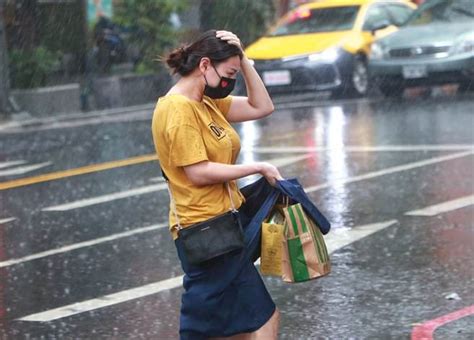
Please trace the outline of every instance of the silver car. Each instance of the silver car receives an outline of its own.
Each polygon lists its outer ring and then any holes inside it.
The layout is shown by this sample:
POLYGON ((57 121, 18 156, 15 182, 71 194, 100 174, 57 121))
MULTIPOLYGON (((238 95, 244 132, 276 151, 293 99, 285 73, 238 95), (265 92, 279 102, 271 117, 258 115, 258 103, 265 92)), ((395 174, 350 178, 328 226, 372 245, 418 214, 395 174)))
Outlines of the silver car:
MULTIPOLYGON (((459 91, 465 91, 474 90, 474 0, 429 0, 416 10, 400 30, 378 41, 372 45, 369 61, 369 72, 371 80, 376 84, 385 96, 401 96, 405 88, 410 86, 431 85, 450 83, 459 83, 459 91)), ((380 23, 381 27, 385 23, 380 23)))

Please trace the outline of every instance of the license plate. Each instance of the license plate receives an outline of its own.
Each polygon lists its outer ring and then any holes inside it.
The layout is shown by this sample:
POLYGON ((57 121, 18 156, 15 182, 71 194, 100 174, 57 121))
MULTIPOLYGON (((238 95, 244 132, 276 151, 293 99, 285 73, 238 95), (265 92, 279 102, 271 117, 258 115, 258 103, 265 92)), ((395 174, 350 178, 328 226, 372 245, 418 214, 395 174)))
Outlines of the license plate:
POLYGON ((427 71, 425 66, 404 66, 402 71, 403 73, 403 77, 406 79, 411 79, 422 78, 427 76, 427 71))
POLYGON ((291 75, 289 71, 287 70, 281 70, 277 71, 272 71, 264 72, 263 75, 263 80, 265 85, 270 86, 286 85, 291 84, 291 75))

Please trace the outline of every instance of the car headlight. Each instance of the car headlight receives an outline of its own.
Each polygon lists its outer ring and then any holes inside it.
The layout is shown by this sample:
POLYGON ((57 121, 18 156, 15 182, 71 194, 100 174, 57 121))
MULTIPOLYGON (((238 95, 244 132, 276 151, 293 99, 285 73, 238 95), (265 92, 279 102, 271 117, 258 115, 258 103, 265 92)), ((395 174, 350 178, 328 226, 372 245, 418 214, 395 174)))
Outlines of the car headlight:
POLYGON ((474 53, 474 32, 471 32, 460 36, 455 42, 450 51, 450 54, 457 54, 474 53))
POLYGON ((332 47, 334 48, 329 48, 323 51, 323 52, 311 54, 307 57, 310 62, 323 62, 332 63, 336 61, 339 57, 341 52, 339 48, 336 48, 332 47))
POLYGON ((386 56, 386 51, 382 44, 378 43, 371 44, 370 59, 377 60, 384 59, 386 56))

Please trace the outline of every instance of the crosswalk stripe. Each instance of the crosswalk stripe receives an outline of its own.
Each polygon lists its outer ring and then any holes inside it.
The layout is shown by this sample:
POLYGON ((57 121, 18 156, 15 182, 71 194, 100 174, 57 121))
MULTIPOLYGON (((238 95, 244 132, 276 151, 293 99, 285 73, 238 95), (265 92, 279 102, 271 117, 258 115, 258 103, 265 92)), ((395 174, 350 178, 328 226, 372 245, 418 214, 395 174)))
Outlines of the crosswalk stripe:
MULTIPOLYGON (((400 171, 404 169, 410 169, 416 167, 425 165, 456 158, 461 157, 472 154, 472 152, 464 152, 443 157, 435 158, 413 163, 400 166, 376 172, 370 173, 360 176, 356 176, 351 178, 343 179, 338 182, 331 182, 316 186, 304 188, 307 193, 342 183, 346 183, 353 182, 357 180, 361 180, 367 178, 372 178, 384 174, 389 173, 393 173, 395 170, 400 171)), ((21 259, 12 260, 0 262, 0 268, 13 265, 19 263, 29 261, 51 255, 56 254, 55 250, 52 250, 53 253, 49 254, 49 251, 44 252, 39 254, 34 254, 21 259)), ((96 244, 108 241, 107 237, 95 240, 90 240, 96 244)), ((71 250, 75 248, 76 244, 69 246, 71 250)), ((165 186, 165 183, 157 184, 165 186)), ((136 230, 140 230, 140 228, 136 230)), ((64 251, 60 251, 60 253, 64 251)))
POLYGON ((428 165, 434 164, 446 161, 464 157, 474 154, 474 151, 468 151, 453 154, 445 156, 437 157, 420 161, 409 163, 398 166, 387 168, 385 169, 351 177, 337 179, 324 183, 309 187, 304 190, 308 193, 335 186, 337 186, 360 181, 370 179, 381 176, 394 173, 413 169, 428 165))
POLYGON ((167 185, 166 183, 159 183, 161 184, 156 184, 137 188, 133 189, 100 196, 86 199, 79 200, 69 203, 43 208, 42 211, 67 211, 99 204, 109 202, 116 200, 134 196, 146 194, 166 189, 167 185))
POLYGON ((51 162, 44 162, 42 163, 41 163, 29 165, 13 168, 0 171, 0 176, 6 176, 19 175, 23 174, 39 169, 46 167, 52 164, 51 162))
POLYGON ((405 215, 412 216, 434 216, 443 213, 448 212, 469 206, 474 204, 474 195, 470 195, 453 200, 423 208, 424 209, 415 210, 405 213, 405 215))
MULTIPOLYGON (((40 322, 48 322, 70 316, 102 308, 113 305, 147 296, 182 286, 183 275, 179 276, 134 288, 111 294, 101 297, 88 300, 33 314, 20 318, 21 321, 40 322)), ((398 222, 397 220, 391 220, 352 228, 336 229, 327 237, 325 237, 329 252, 332 253, 350 244, 366 237, 374 233, 390 226, 398 222)))
POLYGON ((25 164, 27 162, 23 160, 18 160, 18 161, 0 162, 0 169, 1 169, 13 166, 25 164))
POLYGON ((92 246, 98 244, 115 240, 122 238, 128 237, 133 235, 151 231, 163 228, 167 226, 167 224, 158 224, 145 227, 138 228, 128 231, 107 236, 66 246, 42 252, 34 254, 20 258, 16 258, 0 262, 0 268, 2 268, 26 262, 46 257, 63 253, 74 250, 92 246))
POLYGON ((428 151, 463 151, 474 150, 474 145, 464 144, 442 144, 440 145, 393 145, 371 146, 345 145, 334 147, 321 146, 319 147, 291 146, 259 147, 243 147, 241 151, 244 152, 252 152, 264 154, 267 153, 309 153, 324 152, 339 151, 347 153, 352 152, 364 152, 362 153, 371 152, 405 152, 428 151))
POLYGON ((8 218, 0 219, 0 224, 5 224, 13 221, 17 219, 12 217, 10 218, 8 218))
MULTIPOLYGON (((269 153, 280 153, 284 152, 289 153, 308 153, 337 151, 350 152, 384 152, 401 151, 405 152, 422 151, 450 151, 473 150, 474 146, 467 144, 441 144, 439 145, 403 145, 367 146, 352 146, 348 145, 336 148, 332 147, 246 147, 242 148, 242 152, 253 152, 262 154, 269 153)), ((122 160, 90 165, 78 168, 39 175, 31 177, 18 179, 2 182, 0 182, 0 190, 6 190, 60 179, 113 169, 120 167, 157 161, 156 153, 147 155, 135 157, 122 160)))
MULTIPOLYGON (((146 194, 162 190, 166 190, 168 184, 164 183, 161 183, 114 193, 103 195, 96 197, 79 200, 67 203, 44 208, 41 211, 67 211, 113 201, 116 200, 139 195, 146 194)), ((267 160, 267 161, 277 166, 282 167, 310 157, 312 155, 298 155, 300 156, 285 157, 281 157, 274 159, 267 160)), ((152 178, 151 181, 156 181, 161 178, 152 178)))

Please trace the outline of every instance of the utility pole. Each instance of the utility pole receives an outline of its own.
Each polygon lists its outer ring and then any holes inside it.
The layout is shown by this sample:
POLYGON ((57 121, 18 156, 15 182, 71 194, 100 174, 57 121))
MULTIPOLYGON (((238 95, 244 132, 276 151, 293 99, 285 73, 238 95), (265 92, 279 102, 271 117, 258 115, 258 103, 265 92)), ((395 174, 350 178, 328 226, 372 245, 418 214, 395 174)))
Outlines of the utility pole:
POLYGON ((4 21, 4 10, 5 0, 0 0, 0 116, 5 115, 10 112, 9 97, 9 89, 10 85, 9 72, 9 68, 7 51, 6 40, 6 35, 4 21))

